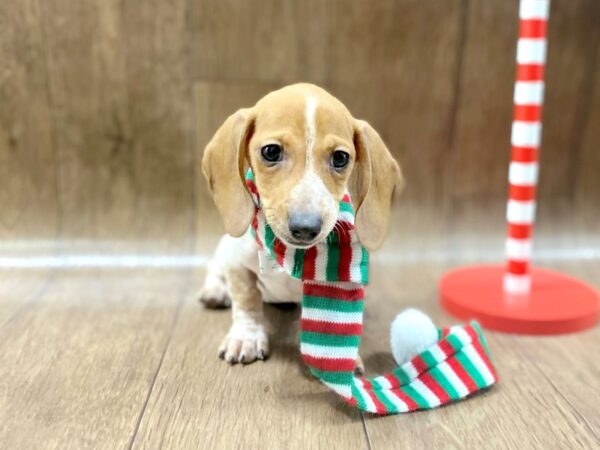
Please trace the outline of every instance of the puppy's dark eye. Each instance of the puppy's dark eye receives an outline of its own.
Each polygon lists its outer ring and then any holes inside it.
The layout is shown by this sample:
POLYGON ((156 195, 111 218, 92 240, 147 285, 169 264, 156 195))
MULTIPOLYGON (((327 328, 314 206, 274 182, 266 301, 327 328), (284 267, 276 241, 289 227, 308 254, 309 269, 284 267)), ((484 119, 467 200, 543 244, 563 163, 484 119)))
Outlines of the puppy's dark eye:
POLYGON ((342 169, 348 165, 350 159, 350 155, 346 152, 341 150, 335 150, 331 156, 331 165, 336 169, 342 169))
POLYGON ((281 161, 283 156, 283 151, 280 145, 276 144, 269 144, 261 147, 261 154, 264 160, 270 163, 275 163, 281 161))

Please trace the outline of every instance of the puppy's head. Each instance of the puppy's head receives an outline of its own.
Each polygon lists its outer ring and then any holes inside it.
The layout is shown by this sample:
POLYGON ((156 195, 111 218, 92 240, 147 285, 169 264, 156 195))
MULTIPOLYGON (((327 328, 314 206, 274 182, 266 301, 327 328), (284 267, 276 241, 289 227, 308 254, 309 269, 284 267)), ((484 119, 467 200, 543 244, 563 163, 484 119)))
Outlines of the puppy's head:
POLYGON ((325 238, 334 228, 338 211, 338 204, 346 190, 350 190, 356 210, 356 231, 361 242, 369 249, 378 248, 383 241, 388 226, 390 205, 394 190, 401 178, 399 167, 378 135, 368 123, 354 119, 342 103, 320 88, 307 84, 296 84, 270 93, 251 108, 239 110, 227 119, 206 147, 202 163, 211 191, 228 233, 234 236, 241 236, 248 228, 254 212, 252 201, 243 181, 247 164, 252 169, 267 221, 279 239, 292 247, 308 247, 325 238))

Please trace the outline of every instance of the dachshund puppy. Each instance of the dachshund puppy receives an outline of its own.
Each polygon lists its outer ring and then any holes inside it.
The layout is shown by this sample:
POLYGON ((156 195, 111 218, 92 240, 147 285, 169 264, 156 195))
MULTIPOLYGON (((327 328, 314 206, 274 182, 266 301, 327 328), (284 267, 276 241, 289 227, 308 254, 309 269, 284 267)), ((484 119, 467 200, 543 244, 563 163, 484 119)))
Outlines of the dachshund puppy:
POLYGON ((232 307, 232 324, 219 349, 219 356, 230 363, 249 363, 266 357, 269 351, 268 337, 264 325, 262 302, 300 302, 302 298, 302 282, 275 268, 259 268, 259 246, 247 231, 253 218, 255 208, 244 181, 245 173, 248 167, 252 169, 266 219, 277 237, 287 246, 307 248, 326 238, 334 227, 338 212, 338 203, 346 191, 350 192, 356 212, 355 225, 357 235, 364 246, 371 250, 378 248, 383 242, 389 221, 392 196, 401 179, 400 169, 377 133, 368 123, 355 119, 341 102, 319 87, 308 84, 294 84, 268 94, 253 107, 239 110, 227 119, 205 148, 202 167, 216 205, 223 220, 227 234, 221 238, 200 294, 200 301, 207 307, 232 307))

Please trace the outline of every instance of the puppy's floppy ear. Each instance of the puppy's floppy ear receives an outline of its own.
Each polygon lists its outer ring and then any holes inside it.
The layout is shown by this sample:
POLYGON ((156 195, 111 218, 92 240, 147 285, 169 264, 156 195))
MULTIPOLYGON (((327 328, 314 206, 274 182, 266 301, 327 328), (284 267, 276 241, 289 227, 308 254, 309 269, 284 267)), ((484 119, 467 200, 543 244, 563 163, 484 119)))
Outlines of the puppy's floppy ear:
POLYGON ((357 209, 355 223, 357 235, 364 246, 371 250, 379 248, 383 243, 389 223, 391 203, 392 197, 396 187, 402 187, 403 183, 400 169, 379 135, 366 121, 356 120, 354 130, 354 143, 356 151, 356 159, 351 184, 351 193, 357 209))
POLYGON ((202 163, 202 168, 209 185, 214 201, 221 216, 227 233, 236 237, 240 236, 249 228, 254 212, 254 205, 245 184, 244 164, 247 156, 247 147, 254 130, 254 115, 252 109, 240 109, 228 118, 219 129, 205 148, 202 163))

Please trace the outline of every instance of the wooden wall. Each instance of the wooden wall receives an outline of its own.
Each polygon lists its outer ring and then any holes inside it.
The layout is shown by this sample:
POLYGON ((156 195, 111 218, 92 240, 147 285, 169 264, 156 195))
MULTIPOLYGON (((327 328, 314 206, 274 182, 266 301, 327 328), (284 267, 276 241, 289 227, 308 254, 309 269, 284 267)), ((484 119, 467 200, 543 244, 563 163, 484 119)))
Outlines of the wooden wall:
MULTIPOLYGON (((409 181, 403 201, 404 207, 448 214, 473 199, 500 199, 505 196, 511 115, 518 0, 184 0, 135 2, 128 0, 5 0, 0 3, 0 238, 4 243, 45 242, 124 242, 131 246, 146 241, 176 252, 192 250, 197 236, 212 236, 219 227, 198 166, 203 146, 224 118, 238 107, 250 105, 268 91, 291 82, 308 81, 322 85, 340 98, 356 116, 366 119, 378 129, 402 165, 409 181)), ((600 3, 596 0, 552 0, 540 191, 544 202, 560 199, 582 214, 600 202, 600 3)))

